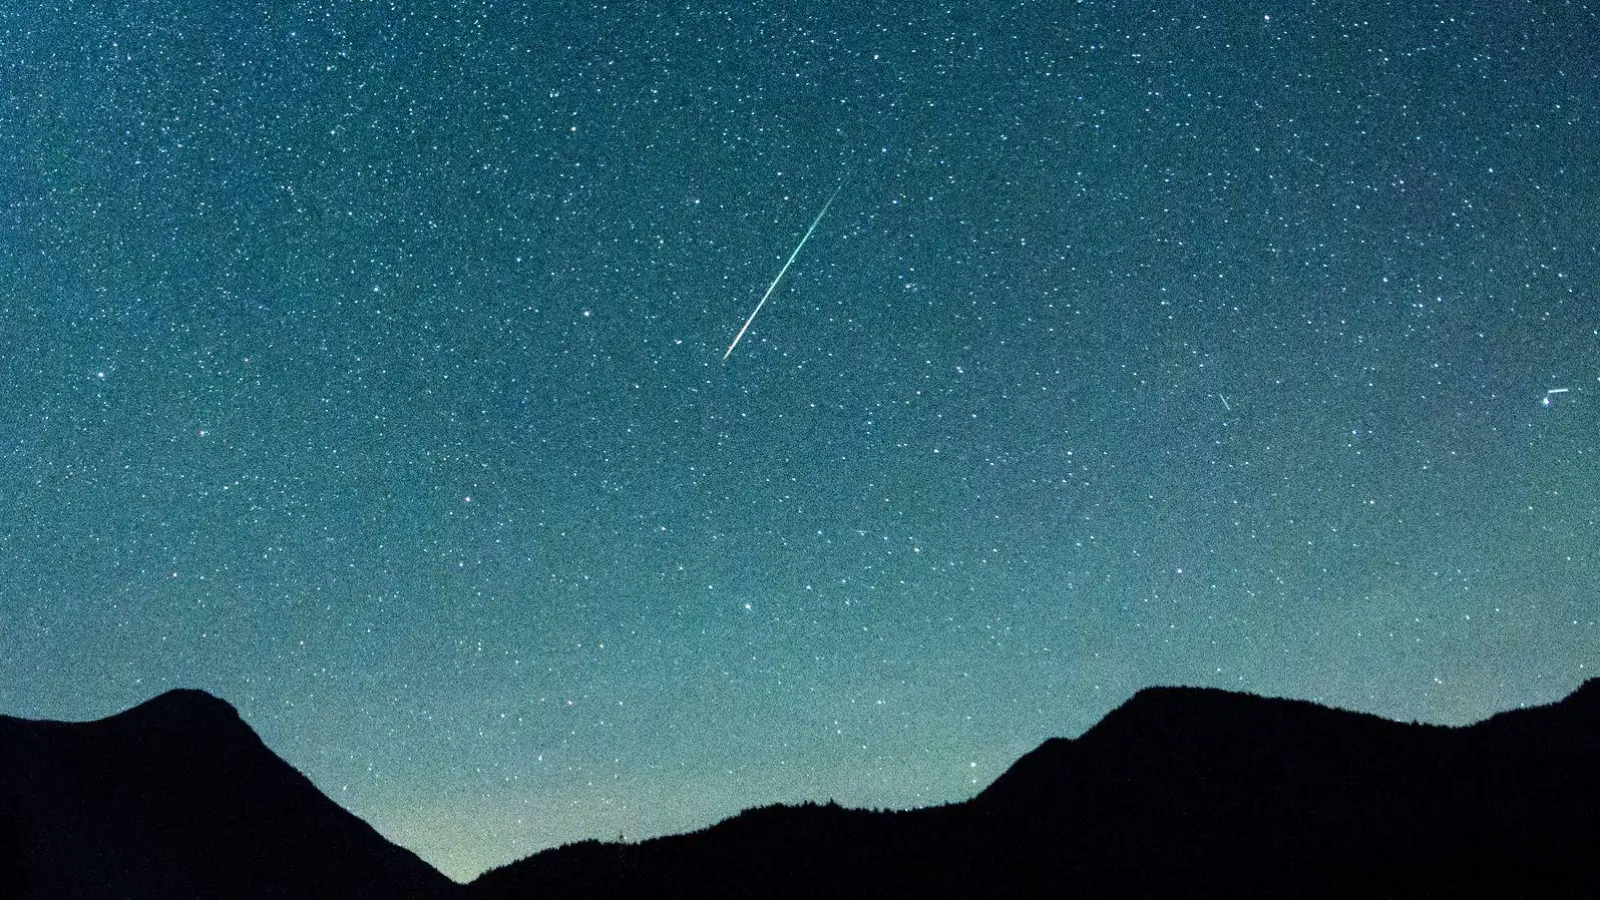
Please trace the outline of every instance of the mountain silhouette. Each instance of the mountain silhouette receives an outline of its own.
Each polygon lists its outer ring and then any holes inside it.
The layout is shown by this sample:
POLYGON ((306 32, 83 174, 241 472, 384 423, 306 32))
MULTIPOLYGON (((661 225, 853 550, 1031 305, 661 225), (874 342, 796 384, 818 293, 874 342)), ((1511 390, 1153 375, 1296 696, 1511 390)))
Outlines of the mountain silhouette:
POLYGON ((485 874, 468 887, 472 900, 580 897, 725 897, 1056 896, 1098 898, 1421 898, 1600 898, 1600 698, 1600 681, 1591 681, 1557 705, 1507 712, 1463 729, 1403 723, 1307 703, 1205 689, 1157 688, 1141 691, 1076 740, 1051 739, 1025 756, 973 800, 906 812, 870 812, 814 805, 754 809, 700 832, 629 844, 586 842, 550 850, 485 874))
POLYGON ((545 851, 458 886, 329 800, 266 747, 229 704, 198 691, 173 691, 111 718, 83 724, 0 718, 0 900, 220 898, 294 900, 507 900, 590 897, 884 897, 929 896, 1134 898, 1600 898, 1600 681, 1591 681, 1558 704, 1506 712, 1462 729, 1403 723, 1311 704, 1206 689, 1154 688, 1140 692, 1077 739, 1048 739, 968 802, 902 812, 850 810, 831 803, 756 808, 698 832, 630 844, 589 841, 545 851))
POLYGON ((459 896, 460 887, 321 794, 304 776, 271 752, 228 704, 198 690, 168 692, 116 716, 85 723, 40 722, 0 716, 0 898, 30 900, 226 898, 230 900, 362 900, 428 900, 459 896))

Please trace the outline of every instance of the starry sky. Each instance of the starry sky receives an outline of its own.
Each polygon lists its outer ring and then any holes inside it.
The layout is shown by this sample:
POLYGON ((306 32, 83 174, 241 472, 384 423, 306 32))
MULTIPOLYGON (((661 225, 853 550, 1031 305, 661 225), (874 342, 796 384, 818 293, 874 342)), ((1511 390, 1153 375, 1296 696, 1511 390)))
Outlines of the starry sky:
POLYGON ((1046 736, 1073 736, 1147 684, 1214 685, 1447 724, 1565 695, 1600 665, 1600 78, 1593 47, 1600 7, 1588 2, 936 2, 804 0, 634 2, 59 0, 0 8, 0 712, 41 718, 95 719, 182 685, 229 699, 272 747, 346 807, 458 879, 575 838, 641 837, 702 826, 751 805, 808 799, 902 808, 968 797, 1046 736), (732 338, 834 191, 839 194, 734 352, 732 338))

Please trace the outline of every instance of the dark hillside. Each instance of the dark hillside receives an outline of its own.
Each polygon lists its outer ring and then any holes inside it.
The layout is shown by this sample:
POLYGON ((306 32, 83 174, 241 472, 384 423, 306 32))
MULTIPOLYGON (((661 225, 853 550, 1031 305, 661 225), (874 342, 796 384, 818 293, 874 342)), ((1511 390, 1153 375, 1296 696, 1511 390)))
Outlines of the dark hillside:
POLYGON ((228 704, 199 691, 173 691, 108 719, 84 723, 36 722, 0 716, 0 866, 10 866, 10 895, 36 900, 115 898, 385 898, 421 900, 454 895, 459 887, 322 795, 307 779, 271 752, 228 704))
POLYGON ((961 805, 904 813, 870 813, 815 806, 753 810, 701 832, 629 845, 589 843, 553 850, 487 874, 470 886, 474 900, 576 896, 867 897, 956 892, 973 896, 1200 897, 1600 897, 1600 869, 1587 862, 1600 847, 1600 690, 1592 682, 1558 705, 1509 713, 1460 729, 1399 723, 1305 703, 1198 689, 1162 688, 1142 691, 1076 740, 1052 739, 1025 756, 979 796, 961 805))

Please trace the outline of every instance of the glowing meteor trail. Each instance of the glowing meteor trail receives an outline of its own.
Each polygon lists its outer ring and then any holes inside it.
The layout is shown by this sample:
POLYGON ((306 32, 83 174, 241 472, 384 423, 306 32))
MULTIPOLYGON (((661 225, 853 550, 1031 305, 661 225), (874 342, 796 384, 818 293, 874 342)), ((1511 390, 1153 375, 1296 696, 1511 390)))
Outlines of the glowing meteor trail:
POLYGON ((825 215, 834 200, 845 185, 840 184, 824 205, 780 270, 725 352, 723 362, 727 360, 781 280, 825 215))

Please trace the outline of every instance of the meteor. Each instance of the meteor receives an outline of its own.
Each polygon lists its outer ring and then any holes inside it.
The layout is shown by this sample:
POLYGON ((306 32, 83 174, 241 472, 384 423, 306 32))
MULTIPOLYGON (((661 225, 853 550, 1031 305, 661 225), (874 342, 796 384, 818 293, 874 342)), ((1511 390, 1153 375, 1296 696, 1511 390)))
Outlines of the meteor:
POLYGON ((834 200, 843 189, 842 182, 829 198, 811 224, 733 340, 724 355, 723 362, 727 360, 777 286, 799 254, 825 215, 834 200))

